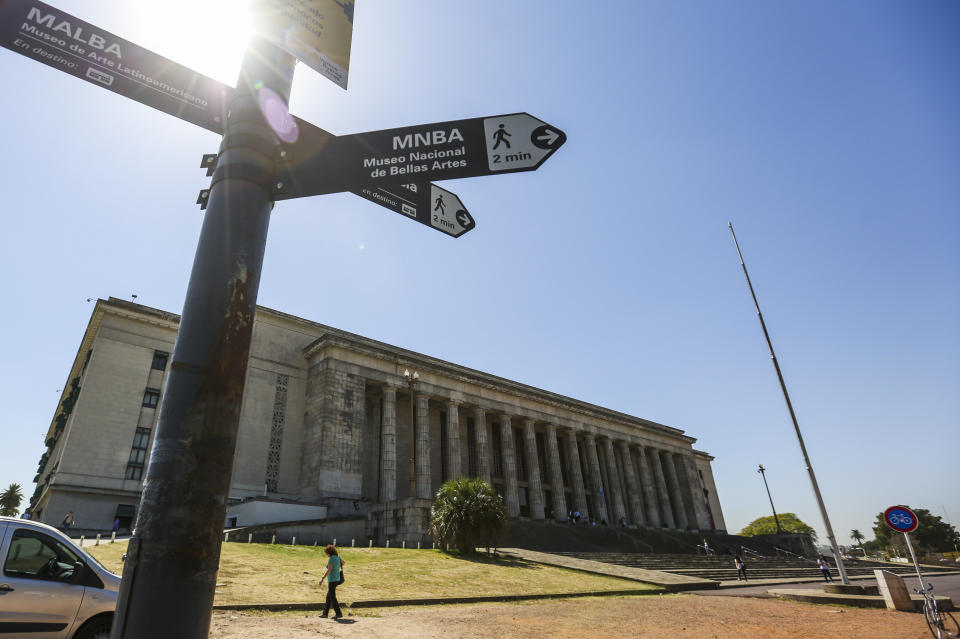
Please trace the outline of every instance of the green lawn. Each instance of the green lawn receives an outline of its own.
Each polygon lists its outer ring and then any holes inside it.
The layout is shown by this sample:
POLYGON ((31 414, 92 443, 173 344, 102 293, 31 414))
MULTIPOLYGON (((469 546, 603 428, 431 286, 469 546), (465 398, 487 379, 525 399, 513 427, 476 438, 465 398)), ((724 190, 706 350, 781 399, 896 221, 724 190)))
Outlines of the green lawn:
MULTIPOLYGON (((436 550, 365 548, 341 548, 346 582, 337 592, 343 602, 379 599, 421 598, 545 594, 654 588, 637 582, 589 574, 512 559, 482 555, 466 558, 448 555, 436 550)), ((325 571, 326 557, 320 547, 259 544, 227 543, 223 545, 215 604, 321 601, 326 593, 317 583, 325 571)), ((120 574, 126 542, 86 548, 108 568, 120 574)))

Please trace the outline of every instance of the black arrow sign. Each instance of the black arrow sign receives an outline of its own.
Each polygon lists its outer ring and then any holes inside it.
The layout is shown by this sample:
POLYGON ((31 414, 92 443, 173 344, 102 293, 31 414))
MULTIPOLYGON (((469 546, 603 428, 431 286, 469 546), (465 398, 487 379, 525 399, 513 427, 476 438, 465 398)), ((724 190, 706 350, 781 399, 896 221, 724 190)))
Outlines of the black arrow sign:
MULTIPOLYGON (((475 222, 457 195, 434 184, 418 179, 400 183, 396 181, 377 184, 369 183, 327 192, 349 191, 354 194, 451 236, 458 237, 475 227, 475 222)), ((303 184, 302 172, 295 169, 297 161, 296 156, 305 144, 315 149, 323 149, 336 144, 338 137, 293 115, 298 138, 293 147, 296 151, 292 154, 290 145, 279 150, 277 178, 273 195, 275 201, 315 195, 309 192, 309 184, 303 184)))
POLYGON ((561 130, 523 113, 421 125, 335 137, 310 128, 302 129, 297 141, 284 146, 285 160, 289 166, 288 180, 290 188, 285 197, 297 197, 344 191, 364 186, 377 186, 401 182, 441 180, 522 171, 535 170, 566 141, 566 136, 561 130))
POLYGON ((232 88, 55 8, 35 0, 0 0, 0 45, 69 74, 217 133, 222 133, 226 103, 232 88))

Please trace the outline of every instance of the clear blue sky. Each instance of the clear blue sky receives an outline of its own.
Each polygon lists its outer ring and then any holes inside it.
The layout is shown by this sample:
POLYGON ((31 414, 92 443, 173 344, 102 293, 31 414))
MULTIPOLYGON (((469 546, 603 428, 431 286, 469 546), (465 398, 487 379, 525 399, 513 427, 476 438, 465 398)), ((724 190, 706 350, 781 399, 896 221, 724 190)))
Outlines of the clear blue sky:
MULTIPOLYGON (((535 0, 512 3, 358 0, 348 92, 303 66, 296 72, 291 111, 336 134, 525 111, 565 130, 569 142, 536 172, 443 182, 462 198, 478 225, 456 241, 347 193, 281 203, 274 209, 259 300, 263 305, 685 430, 710 454, 729 530, 770 512, 756 464, 765 464, 776 507, 824 530, 726 224, 734 222, 840 543, 847 543, 851 527, 868 532, 878 511, 902 502, 960 521, 956 466, 960 427, 960 6, 955 2, 582 2, 535 0)), ((4 100, 0 103, 4 297, 0 370, 0 484, 22 482, 27 496, 57 399, 93 307, 85 298, 115 296, 180 313, 202 215, 193 202, 208 180, 198 165, 202 154, 217 151, 218 136, 3 49, 4 100)), ((214 2, 124 2, 57 0, 55 6, 231 85, 243 51, 234 24, 214 2)))

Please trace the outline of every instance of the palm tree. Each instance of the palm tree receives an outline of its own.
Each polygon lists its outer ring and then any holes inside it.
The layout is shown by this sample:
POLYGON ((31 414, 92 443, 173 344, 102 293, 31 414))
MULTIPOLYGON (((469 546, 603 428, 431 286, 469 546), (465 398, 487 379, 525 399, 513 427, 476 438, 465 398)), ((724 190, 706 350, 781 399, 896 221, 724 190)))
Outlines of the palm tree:
POLYGON ((496 493, 490 484, 480 478, 460 478, 445 482, 438 491, 431 509, 430 534, 445 553, 451 547, 456 549, 462 554, 472 554, 477 546, 493 546, 506 529, 506 517, 502 498, 496 493))
POLYGON ((23 498, 20 484, 12 483, 7 490, 0 493, 0 515, 9 516, 16 516, 23 498))
POLYGON ((862 547, 862 543, 865 537, 858 529, 852 529, 850 532, 850 537, 860 545, 864 553, 864 557, 866 557, 866 550, 862 547))

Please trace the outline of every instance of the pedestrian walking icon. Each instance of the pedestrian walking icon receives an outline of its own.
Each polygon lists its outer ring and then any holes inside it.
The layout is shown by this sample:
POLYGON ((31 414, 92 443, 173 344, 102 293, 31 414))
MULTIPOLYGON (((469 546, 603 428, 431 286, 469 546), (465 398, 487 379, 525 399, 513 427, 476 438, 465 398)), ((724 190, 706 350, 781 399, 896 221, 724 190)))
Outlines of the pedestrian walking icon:
POLYGON ((439 210, 442 217, 445 213, 445 204, 442 193, 436 199, 434 209, 435 212, 439 210))
POLYGON ((512 146, 506 137, 512 137, 510 133, 506 131, 504 124, 499 124, 498 128, 493 135, 495 142, 493 149, 497 149, 502 142, 508 149, 512 146))
POLYGON ((483 122, 487 159, 487 168, 491 173, 503 171, 534 170, 564 143, 565 135, 559 130, 525 113, 518 113, 487 118, 483 122))

